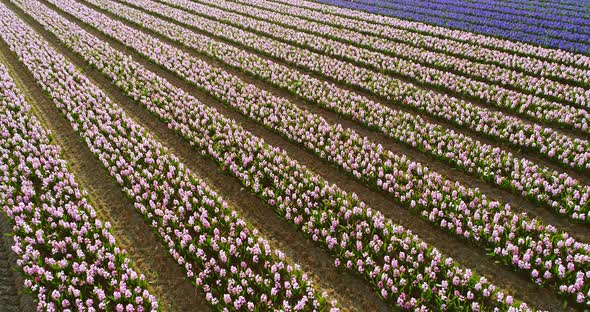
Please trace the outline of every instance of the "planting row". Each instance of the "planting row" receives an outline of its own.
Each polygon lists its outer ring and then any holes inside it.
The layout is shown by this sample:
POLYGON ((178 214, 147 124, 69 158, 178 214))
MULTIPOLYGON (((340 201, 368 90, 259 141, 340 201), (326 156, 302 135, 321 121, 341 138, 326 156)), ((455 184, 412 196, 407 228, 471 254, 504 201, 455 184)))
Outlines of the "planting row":
POLYGON ((469 8, 478 10, 478 13, 483 13, 490 12, 501 18, 508 19, 514 19, 516 14, 522 16, 519 20, 529 24, 541 23, 548 26, 555 26, 559 28, 559 25, 563 23, 586 26, 590 25, 590 20, 578 11, 576 15, 571 15, 572 12, 562 7, 561 11, 549 6, 544 7, 540 6, 533 7, 525 5, 530 2, 520 3, 520 6, 516 6, 512 3, 505 1, 501 2, 495 1, 468 1, 455 2, 448 0, 437 0, 432 3, 448 5, 453 3, 463 8, 469 8), (551 24, 546 22, 560 22, 557 24, 551 24))
POLYGON ((386 301, 408 308, 454 309, 458 308, 488 310, 493 308, 508 309, 510 304, 526 310, 526 305, 522 305, 469 270, 459 267, 452 259, 444 257, 434 248, 427 245, 408 231, 386 219, 379 212, 374 212, 357 199, 355 194, 347 194, 298 164, 279 149, 268 145, 262 140, 245 131, 235 122, 224 117, 137 63, 36 2, 26 0, 19 3, 40 22, 95 67, 111 77, 119 88, 164 121, 176 131, 238 178, 247 188, 265 201, 297 228, 319 243, 337 258, 336 263, 365 277, 386 301))
MULTIPOLYGON (((423 65, 400 58, 386 55, 308 33, 301 32, 275 24, 218 9, 214 7, 203 5, 187 0, 163 0, 167 3, 171 3, 187 8, 191 11, 223 23, 260 34, 304 48, 295 49, 294 53, 301 54, 306 54, 308 49, 322 55, 326 62, 335 62, 336 58, 383 73, 385 81, 400 81, 387 76, 391 74, 401 76, 436 89, 463 95, 469 98, 483 101, 489 105, 502 108, 530 118, 536 121, 544 122, 589 133, 590 114, 585 110, 554 102, 532 95, 528 95, 452 73, 423 65)), ((537 90, 542 93, 546 90, 551 95, 566 98, 582 106, 590 105, 587 100, 590 95, 590 91, 586 92, 580 87, 567 87, 559 82, 528 77, 516 83, 520 86, 530 85, 532 89, 537 90)), ((499 75, 504 80, 509 76, 496 72, 489 76, 499 75)), ((373 71, 366 72, 373 75, 373 71)))
POLYGON ((284 26, 367 48, 371 50, 411 60, 427 66, 450 71, 479 80, 490 82, 529 93, 555 98, 559 101, 566 101, 584 105, 586 100, 581 99, 576 102, 576 97, 583 97, 585 90, 580 87, 576 87, 543 78, 554 76, 558 79, 571 81, 572 84, 588 86, 590 81, 586 71, 571 67, 564 67, 569 70, 561 73, 553 69, 549 72, 545 70, 538 71, 532 75, 524 74, 515 70, 490 64, 481 63, 431 50, 408 43, 395 42, 381 37, 364 34, 360 32, 305 19, 289 15, 262 7, 258 8, 251 3, 238 3, 231 1, 218 1, 200 0, 200 2, 215 6, 233 12, 250 16, 284 26))
POLYGON ((147 289, 147 282, 130 267, 130 261, 123 250, 118 247, 110 230, 110 224, 96 219, 96 212, 88 202, 85 191, 81 190, 61 157, 61 149, 50 141, 51 133, 45 130, 31 112, 31 108, 17 88, 4 65, 0 64, 0 177, 0 204, 3 212, 12 226, 14 243, 11 250, 17 254, 17 263, 24 277, 24 286, 33 294, 38 310, 53 311, 68 309, 86 310, 139 311, 158 310, 158 301, 147 289))
MULTIPOLYGON (((426 121, 418 116, 392 109, 330 83, 311 77, 291 68, 274 63, 258 56, 198 34, 135 9, 107 0, 88 0, 89 2, 123 18, 160 34, 197 51, 208 55, 281 88, 285 89, 297 96, 380 131, 392 139, 418 149, 497 185, 546 205, 574 219, 585 220, 589 210, 590 188, 573 179, 566 174, 556 172, 525 159, 515 157, 505 150, 484 144, 469 137, 426 121)), ((191 20, 187 13, 148 1, 134 0, 133 4, 169 17, 181 22, 187 22, 191 20)))
MULTIPOLYGON (((590 57, 562 50, 546 48, 521 42, 516 42, 474 33, 400 19, 388 16, 372 14, 357 10, 327 5, 318 2, 289 0, 272 0, 289 6, 299 11, 304 9, 309 15, 320 14, 326 22, 332 23, 334 21, 350 25, 365 26, 363 27, 352 27, 352 29, 374 32, 378 34, 385 35, 397 29, 402 29, 427 35, 443 38, 476 46, 483 46, 492 50, 497 50, 514 53, 523 56, 528 56, 548 61, 578 66, 586 69, 590 68, 590 57)), ((387 37, 395 38, 392 34, 387 37)))
POLYGON ((384 4, 380 1, 372 2, 367 1, 329 0, 320 0, 318 2, 356 10, 362 10, 377 15, 383 15, 451 28, 466 31, 528 43, 543 46, 550 48, 566 50, 576 53, 582 53, 586 54, 590 52, 590 46, 587 35, 580 34, 576 34, 566 31, 550 31, 543 28, 536 28, 534 32, 526 32, 503 27, 501 23, 495 23, 495 25, 487 25, 465 21, 466 17, 464 15, 447 12, 443 15, 440 12, 423 7, 418 10, 409 5, 399 4, 392 5, 384 4))
MULTIPOLYGON (((536 12, 548 12, 553 13, 556 15, 560 15, 569 16, 573 14, 576 16, 587 16, 590 12, 587 8, 579 5, 579 2, 573 1, 560 1, 556 2, 536 1, 509 0, 505 1, 500 1, 494 0, 494 2, 501 4, 505 4, 506 7, 513 8, 519 7, 525 10, 536 12)), ((486 2, 486 0, 479 0, 475 2, 479 2, 486 2)))
POLYGON ((147 132, 131 120, 94 85, 60 54, 54 50, 28 26, 18 19, 12 12, 2 5, 0 9, 2 38, 18 56, 96 156, 133 202, 137 209, 160 236, 174 258, 186 271, 187 277, 204 291, 207 301, 217 309, 248 310, 263 309, 326 310, 330 304, 312 286, 305 275, 297 266, 285 262, 283 253, 274 249, 237 215, 218 195, 197 178, 147 132))
MULTIPOLYGON (((335 164, 355 177, 391 194, 395 200, 415 211, 432 224, 491 250, 490 256, 529 274, 535 282, 541 285, 551 285, 562 295, 576 297, 579 303, 586 304, 586 294, 590 288, 586 280, 590 278, 589 263, 590 246, 580 242, 551 226, 516 212, 508 205, 489 199, 478 191, 450 181, 420 164, 390 152, 349 130, 337 125, 331 125, 321 118, 302 110, 285 100, 276 97, 251 85, 244 84, 238 78, 191 57, 185 53, 146 34, 73 1, 51 0, 53 4, 103 33, 135 50, 149 59, 179 74, 199 88, 261 123, 300 144, 320 157, 335 164)), ((280 167, 270 176, 254 182, 255 190, 266 187, 287 171, 280 167)), ((182 128, 181 133, 195 144, 202 145, 203 133, 188 133, 182 128)), ((289 190, 300 183, 292 180, 281 189, 273 190, 272 194, 289 190)), ((254 159, 248 155, 238 158, 246 168, 254 159)), ((169 120, 171 127, 194 118, 169 120)), ((210 152, 214 155, 236 155, 227 151, 223 153, 210 152)), ((271 204, 283 197, 271 197, 271 204)), ((106 67, 99 64, 97 68, 102 70, 106 67)), ((53 22, 45 24, 51 29, 53 22)), ((302 205, 306 202, 299 200, 297 204, 302 205)), ((317 193, 310 198, 318 198, 317 193)), ((84 53, 93 56, 97 53, 84 53)), ((33 9, 28 6, 25 11, 33 9)))
MULTIPOLYGON (((491 19, 497 19, 496 23, 498 23, 504 27, 530 32, 535 26, 544 28, 550 31, 555 30, 562 30, 569 29, 572 33, 583 34, 590 34, 590 19, 579 16, 572 16, 556 14, 545 14, 541 11, 539 15, 529 16, 530 12, 524 11, 517 8, 505 8, 503 9, 498 6, 492 6, 480 3, 454 2, 447 0, 437 0, 430 3, 432 8, 438 10, 450 9, 452 4, 456 3, 455 9, 454 13, 459 13, 468 17, 474 17, 470 22, 489 24, 495 24, 491 19), (520 27, 515 25, 516 23, 520 23, 520 27), (527 29, 526 26, 533 26, 527 29)), ((418 1, 418 5, 422 7, 426 5, 423 1, 418 1)), ((386 0, 384 3, 394 3, 399 2, 386 0)))
MULTIPOLYGON (((473 130, 503 142, 537 152, 568 167, 584 171, 590 168, 590 144, 587 140, 574 139, 550 129, 527 123, 499 112, 489 111, 467 102, 458 100, 435 92, 430 92, 374 72, 315 53, 300 49, 296 47, 240 30, 224 24, 206 20, 199 23, 199 19, 179 10, 175 10, 153 2, 138 0, 126 0, 125 3, 133 4, 152 11, 169 14, 173 14, 174 18, 211 34, 224 34, 224 38, 255 48, 259 51, 281 58, 305 68, 340 81, 370 90, 400 104, 452 122, 461 126, 467 126, 473 130)), ((209 52, 220 56, 215 57, 223 61, 230 56, 219 52, 209 52)), ((202 36, 200 40, 213 41, 202 36)), ((239 58, 246 52, 240 52, 239 58)))
MULTIPOLYGON (((449 3, 417 1, 412 2, 405 0, 380 0, 372 1, 361 0, 360 2, 371 6, 389 9, 400 9, 407 10, 411 15, 415 15, 427 18, 437 16, 444 20, 451 20, 456 19, 467 25, 481 26, 499 29, 503 31, 510 31, 522 34, 533 34, 543 37, 558 39, 567 42, 575 42, 588 43, 588 28, 584 25, 573 25, 567 22, 551 22, 543 20, 533 20, 519 15, 509 14, 501 14, 494 12, 485 11, 483 12, 476 8, 465 7, 461 5, 455 5, 450 8, 449 3)), ((428 19, 422 21, 429 23, 428 19)))
POLYGON ((534 1, 509 0, 501 3, 506 3, 506 7, 520 7, 532 11, 548 11, 550 10, 555 13, 561 15, 569 15, 574 14, 574 16, 590 16, 590 9, 586 6, 580 6, 578 1, 560 1, 556 2, 534 1))

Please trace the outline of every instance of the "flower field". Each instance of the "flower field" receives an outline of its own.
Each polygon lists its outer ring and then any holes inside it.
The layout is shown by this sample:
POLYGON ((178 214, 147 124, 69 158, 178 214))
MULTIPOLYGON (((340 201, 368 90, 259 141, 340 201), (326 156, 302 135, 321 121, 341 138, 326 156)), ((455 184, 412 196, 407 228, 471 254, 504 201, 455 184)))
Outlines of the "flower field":
POLYGON ((572 1, 436 1, 152 0, 2 0, 0 8, 0 227, 7 238, 0 243, 0 282, 0 309, 51 311, 541 311, 590 310, 590 51, 589 5, 572 1))

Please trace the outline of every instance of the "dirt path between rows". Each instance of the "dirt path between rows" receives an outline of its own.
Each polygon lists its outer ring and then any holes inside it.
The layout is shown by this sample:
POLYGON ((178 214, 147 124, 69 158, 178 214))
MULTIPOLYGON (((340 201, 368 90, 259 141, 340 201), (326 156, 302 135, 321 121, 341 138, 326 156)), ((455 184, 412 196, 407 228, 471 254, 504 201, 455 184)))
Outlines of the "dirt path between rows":
MULTIPOLYGON (((13 243, 13 239, 11 235, 12 229, 5 216, 0 213, 0 235, 2 235, 2 239, 0 239, 0 311, 7 312, 32 311, 36 311, 36 305, 31 295, 27 293, 23 283, 24 279, 17 265, 17 255, 11 249, 13 243)), ((0 54, 0 59, 2 58, 0 54)))

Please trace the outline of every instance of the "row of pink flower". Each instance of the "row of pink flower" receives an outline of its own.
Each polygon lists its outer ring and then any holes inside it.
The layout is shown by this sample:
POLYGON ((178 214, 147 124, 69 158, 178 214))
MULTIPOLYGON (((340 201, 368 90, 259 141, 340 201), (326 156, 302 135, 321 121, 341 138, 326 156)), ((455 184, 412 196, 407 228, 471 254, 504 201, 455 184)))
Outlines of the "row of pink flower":
MULTIPOLYGON (((590 209, 590 188, 567 175, 536 164, 526 159, 514 157, 511 153, 496 147, 484 144, 467 136, 428 122, 419 117, 374 102, 367 98, 329 83, 309 76, 295 69, 275 63, 235 47, 188 30, 177 25, 124 5, 106 0, 87 0, 101 8, 198 51, 291 92, 296 95, 382 132, 393 139, 419 149, 498 185, 514 192, 530 198, 574 219, 585 220, 590 209)), ((125 0, 132 4, 171 18, 180 23, 190 23, 192 16, 186 12, 147 0, 125 0)))
MULTIPOLYGON (((590 246, 580 242, 551 226, 516 212, 508 205, 489 199, 477 190, 450 181, 420 164, 409 160, 404 156, 397 155, 339 125, 331 125, 323 119, 299 108, 286 100, 277 97, 252 85, 245 84, 238 78, 189 55, 145 33, 78 3, 66 0, 49 0, 55 5, 99 31, 137 51, 152 61, 169 69, 221 101, 293 141, 297 142, 323 159, 334 163, 355 177, 391 194, 395 200, 416 211, 433 224, 484 247, 493 249, 492 256, 530 274, 536 283, 552 285, 561 294, 578 296, 579 303, 585 303, 587 293, 590 289, 590 246), (571 268, 569 272, 561 272, 561 268, 571 268)), ((245 166, 252 158, 241 158, 245 166)))
MULTIPOLYGON (((355 194, 348 194, 325 181, 290 158, 279 149, 268 145, 239 126, 235 121, 228 119, 153 73, 148 71, 136 62, 44 7, 31 5, 24 7, 50 31, 57 35, 65 44, 110 78, 123 91, 158 116, 172 128, 235 176, 251 191, 262 198, 282 216, 325 248, 336 257, 336 265, 357 272, 367 279, 384 300, 409 309, 463 309, 486 310, 496 307, 503 309, 527 309, 526 305, 520 305, 512 298, 471 271, 460 267, 452 259, 447 258, 402 227, 395 225, 379 213, 373 211, 358 200, 355 194)), ((61 1, 61 5, 77 5, 61 1)), ((88 18, 99 18, 90 14, 88 18)))
MULTIPOLYGON (((475 105, 434 92, 429 92, 408 84, 393 80, 383 74, 370 71, 286 44, 241 30, 222 23, 217 23, 210 20, 203 23, 198 23, 198 17, 193 17, 190 25, 211 33, 255 49, 275 56, 324 75, 358 87, 362 87, 386 98, 395 100, 401 104, 417 109, 426 113, 472 129, 483 134, 519 147, 536 151, 567 166, 581 170, 590 169, 590 143, 585 140, 570 137, 553 130, 506 115, 502 113, 484 109, 475 105)), ((149 9, 155 7, 148 2, 142 2, 149 9)), ((185 17, 184 21, 189 22, 185 17)))
POLYGON ((400 43, 430 51, 443 53, 448 55, 486 64, 494 64, 508 69, 512 69, 533 75, 540 75, 547 78, 560 80, 564 79, 571 82, 578 81, 588 84, 588 69, 532 57, 523 57, 517 53, 505 52, 492 48, 487 48, 476 42, 472 44, 432 35, 410 28, 395 28, 391 26, 381 28, 377 25, 360 20, 350 19, 344 16, 333 15, 295 6, 291 6, 280 3, 263 0, 236 0, 236 1, 263 9, 271 10, 280 14, 326 25, 318 29, 323 29, 328 26, 337 28, 352 37, 351 33, 357 33, 379 39, 365 38, 376 46, 382 46, 375 40, 400 43))
POLYGON ((17 255, 17 263, 23 274, 25 287, 33 293, 39 311, 103 310, 136 311, 158 310, 157 299, 147 291, 147 282, 130 267, 130 262, 124 251, 118 247, 110 230, 110 224, 101 222, 86 197, 86 193, 80 189, 73 174, 68 171, 66 162, 60 157, 61 149, 50 141, 50 132, 45 130, 31 113, 31 109, 4 66, 0 63, 0 177, 0 205, 12 226, 14 243, 12 249, 17 255))
MULTIPOLYGON (((446 87, 476 97, 481 97, 481 94, 474 95, 472 90, 481 89, 482 84, 494 90, 486 90, 485 100, 496 102, 501 94, 509 96, 515 101, 527 96, 507 89, 535 95, 542 97, 531 97, 531 101, 541 106, 557 106, 543 98, 552 99, 558 102, 590 107, 590 91, 580 87, 548 79, 538 75, 533 76, 494 65, 478 63, 444 54, 381 38, 296 17, 264 9, 259 9, 250 4, 242 4, 231 1, 222 1, 200 0, 203 4, 191 2, 190 7, 173 0, 166 1, 166 3, 196 11, 205 12, 217 19, 221 19, 241 28, 246 28, 272 36, 278 39, 304 45, 318 51, 323 52, 380 70, 408 74, 410 69, 418 74, 409 74, 411 78, 424 82, 422 77, 430 77, 427 83, 441 88, 439 81, 453 82, 452 86, 441 84, 446 87), (257 21, 245 16, 255 17, 257 21), (454 73, 443 73, 447 71, 454 73)), ((586 79, 586 86, 590 77, 587 73, 577 83, 583 83, 586 79)))
POLYGON ((305 0, 276 0, 275 2, 282 3, 295 12, 305 12, 305 15, 317 17, 322 21, 337 25, 341 23, 345 28, 355 29, 393 39, 398 35, 400 29, 407 30, 417 33, 447 39, 461 43, 466 43, 470 45, 484 47, 494 52, 487 56, 494 59, 495 50, 523 56, 519 60, 530 57, 544 61, 561 63, 585 69, 590 69, 590 56, 569 52, 564 50, 547 48, 522 42, 517 42, 479 34, 416 22, 339 7, 319 3, 305 0))
MULTIPOLYGON (((424 92, 429 92, 390 76, 402 76, 413 81, 447 92, 451 92, 481 101, 493 106, 503 108, 515 114, 524 116, 535 121, 590 133, 590 115, 586 110, 568 105, 550 101, 534 95, 522 93, 439 69, 433 68, 400 58, 387 55, 312 34, 299 31, 268 22, 221 10, 211 6, 202 5, 188 0, 166 0, 164 1, 185 8, 194 13, 219 21, 226 25, 226 31, 216 34, 220 36, 237 29, 228 29, 230 25, 276 39, 280 43, 286 42, 287 44, 270 43, 277 51, 264 51, 274 56, 287 55, 285 61, 312 70, 308 63, 314 64, 316 74, 322 74, 326 66, 335 66, 341 59, 345 61, 345 67, 339 69, 339 77, 350 76, 349 80, 355 81, 360 77, 355 74, 360 67, 367 75, 374 76, 377 72, 381 73, 382 83, 394 85, 411 92, 415 89, 424 92), (306 60, 308 64, 299 56, 308 54, 309 50, 317 53, 306 60), (293 53, 298 56, 290 57, 293 53)), ((579 101, 578 105, 587 106, 590 92, 578 87, 570 87, 578 90, 568 90, 563 87, 535 86, 533 80, 542 81, 531 76, 529 82, 521 81, 520 85, 531 85, 535 89, 548 89, 552 95, 562 94, 570 100, 579 101)), ((198 24, 208 24, 210 20, 201 18, 202 21, 194 21, 198 24)), ((500 72, 496 71, 489 74, 493 76, 504 77, 500 72)), ((262 50, 260 45, 257 50, 262 50)))
POLYGON ((136 207, 160 236, 177 262, 185 268, 187 277, 203 290, 209 303, 218 309, 245 310, 263 309, 304 310, 325 310, 329 304, 313 287, 311 283, 298 266, 285 261, 283 252, 272 250, 268 242, 261 237, 232 211, 222 199, 204 183, 190 173, 178 159, 171 155, 143 129, 133 122, 94 85, 12 13, 5 7, 1 7, 2 37, 26 65, 93 152, 134 202, 136 207))

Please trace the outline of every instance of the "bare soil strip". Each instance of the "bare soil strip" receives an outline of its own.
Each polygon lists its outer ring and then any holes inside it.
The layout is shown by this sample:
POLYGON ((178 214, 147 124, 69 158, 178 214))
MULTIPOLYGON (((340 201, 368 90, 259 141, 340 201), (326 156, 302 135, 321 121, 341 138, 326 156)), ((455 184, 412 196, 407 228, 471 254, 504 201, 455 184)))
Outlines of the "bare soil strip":
POLYGON ((141 29, 171 45, 176 47, 193 56, 223 69, 237 76, 244 81, 272 93, 276 96, 285 98, 299 107, 314 113, 333 123, 339 123, 346 127, 351 129, 390 150, 396 153, 403 154, 414 160, 425 164, 430 168, 438 172, 450 180, 457 181, 471 187, 478 188, 489 197, 501 200, 516 208, 542 220, 546 223, 554 225, 571 234, 581 241, 590 242, 590 228, 585 224, 573 223, 566 217, 557 215, 552 208, 543 205, 501 188, 494 184, 488 183, 473 174, 469 174, 462 170, 454 168, 444 161, 422 152, 405 144, 397 143, 379 131, 371 129, 349 119, 340 116, 336 113, 320 107, 291 94, 287 91, 273 86, 269 83, 258 80, 254 77, 233 68, 223 63, 203 55, 192 49, 188 48, 152 31, 138 27, 95 6, 83 3, 135 28, 141 29))
POLYGON ((17 270, 18 268, 16 263, 17 257, 12 251, 11 248, 13 242, 11 234, 11 227, 4 216, 0 213, 0 234, 2 237, 0 241, 0 310, 7 312, 34 311, 36 307, 32 296, 25 292, 23 284, 24 280, 22 276, 17 270))
MULTIPOLYGON (((216 108, 219 112, 237 121, 246 129, 258 136, 262 137, 270 144, 284 149, 290 156, 331 182, 335 183, 348 192, 356 192, 361 200, 365 201, 370 206, 383 212, 385 216, 410 229, 428 243, 465 265, 488 277, 492 282, 509 290, 521 299, 535 298, 535 303, 538 308, 550 310, 565 310, 560 299, 549 289, 540 288, 530 282, 527 276, 517 273, 489 258, 484 250, 466 243, 452 235, 433 226, 408 210, 396 205, 390 197, 369 188, 311 154, 305 151, 299 146, 289 142, 258 124, 246 118, 239 113, 229 109, 209 96, 204 94, 172 73, 152 63, 130 49, 92 29, 76 19, 48 3, 44 2, 49 6, 55 9, 64 16, 99 38, 107 42, 114 48, 133 57, 138 62, 170 81, 173 85, 183 88, 206 104, 216 108)), ((123 104, 123 108, 132 116, 138 117, 158 136, 160 129, 164 132, 173 132, 159 121, 155 120, 153 125, 146 120, 156 118, 145 112, 145 120, 133 113, 140 114, 141 108, 132 109, 137 105, 129 107, 118 98, 113 98, 123 104)), ((182 158, 190 157, 199 158, 195 149, 189 150, 186 156, 179 150, 181 145, 190 145, 182 139, 176 144, 171 144, 174 148, 175 153, 182 158)), ((175 134, 169 133, 172 137, 162 138, 162 142, 171 142, 175 134)), ((228 177, 222 181, 225 186, 234 178, 228 177)), ((269 226, 267 222, 262 224, 261 230, 269 226)), ((95 80, 101 80, 93 75, 87 74, 95 80)), ((299 258, 293 257, 296 261, 303 263, 299 258)), ((244 196, 245 192, 241 192, 238 197, 244 196)), ((225 196, 223 188, 219 188, 225 196)), ((263 210, 268 208, 257 206, 263 210)), ((286 228, 279 228, 281 232, 286 228)))

